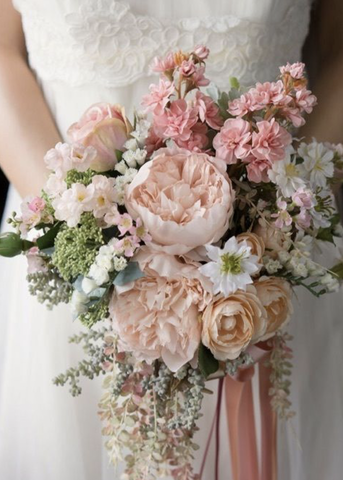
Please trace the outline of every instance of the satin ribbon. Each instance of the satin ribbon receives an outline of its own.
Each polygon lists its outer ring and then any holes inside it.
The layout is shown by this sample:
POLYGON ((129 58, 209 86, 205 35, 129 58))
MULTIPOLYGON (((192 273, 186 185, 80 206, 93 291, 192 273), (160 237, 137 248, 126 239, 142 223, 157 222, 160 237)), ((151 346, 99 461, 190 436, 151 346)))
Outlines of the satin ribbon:
POLYGON ((235 377, 227 376, 219 381, 217 405, 200 472, 201 480, 214 428, 216 427, 216 447, 215 480, 219 480, 218 472, 219 460, 219 432, 222 391, 225 390, 225 403, 227 415, 232 469, 232 480, 276 480, 277 476, 276 424, 276 416, 270 405, 269 390, 271 386, 270 379, 271 369, 264 364, 270 354, 269 347, 262 343, 249 348, 248 352, 259 365, 259 384, 261 419, 261 458, 259 462, 258 455, 252 386, 252 378, 255 372, 254 366, 240 368, 235 377))

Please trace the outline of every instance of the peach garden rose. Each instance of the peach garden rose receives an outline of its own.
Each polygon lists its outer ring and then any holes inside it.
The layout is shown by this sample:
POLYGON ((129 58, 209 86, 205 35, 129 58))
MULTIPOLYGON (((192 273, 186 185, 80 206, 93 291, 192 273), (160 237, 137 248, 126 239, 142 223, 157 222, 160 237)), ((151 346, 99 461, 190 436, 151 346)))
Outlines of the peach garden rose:
POLYGON ((199 246, 218 241, 224 234, 228 228, 233 212, 234 193, 231 182, 217 158, 215 166, 210 156, 179 149, 174 151, 167 149, 160 149, 153 160, 143 165, 128 188, 126 206, 127 210, 134 218, 139 216, 151 235, 156 249, 162 249, 167 253, 181 255, 199 246))

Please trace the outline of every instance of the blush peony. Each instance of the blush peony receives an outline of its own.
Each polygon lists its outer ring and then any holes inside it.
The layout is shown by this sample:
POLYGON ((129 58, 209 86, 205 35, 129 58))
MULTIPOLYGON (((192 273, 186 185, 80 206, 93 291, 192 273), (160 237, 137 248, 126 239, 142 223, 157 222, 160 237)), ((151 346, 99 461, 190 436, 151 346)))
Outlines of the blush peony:
POLYGON ((118 346, 120 350, 133 352, 136 358, 151 363, 155 360, 161 358, 171 371, 176 371, 188 362, 192 360, 199 345, 201 334, 201 323, 199 319, 199 313, 209 302, 212 296, 205 291, 206 279, 202 279, 198 269, 200 265, 193 263, 185 263, 175 257, 142 249, 135 259, 140 265, 146 276, 125 287, 117 288, 117 296, 113 296, 109 307, 114 332, 118 335, 118 346))
POLYGON ((271 337, 282 327, 287 324, 293 312, 293 306, 291 300, 292 293, 290 285, 286 280, 276 277, 269 277, 265 276, 260 278, 254 285, 256 289, 259 298, 266 311, 267 317, 267 327, 264 335, 260 340, 265 340, 271 337))
POLYGON ((266 326, 266 312, 259 299, 256 294, 254 287, 250 286, 246 292, 242 291, 237 291, 227 297, 219 296, 215 297, 211 303, 207 306, 203 314, 202 343, 211 350, 215 358, 221 361, 231 360, 237 358, 240 354, 250 343, 259 341, 265 332, 266 326))
POLYGON ((226 174, 224 163, 218 161, 215 166, 209 156, 179 149, 173 152, 167 148, 159 151, 153 160, 144 164, 128 188, 126 194, 126 208, 133 218, 140 217, 150 234, 156 249, 163 250, 170 254, 183 254, 199 246, 218 241, 227 230, 233 213, 234 192, 230 180, 226 174))
POLYGON ((91 163, 90 168, 98 172, 103 172, 112 169, 117 162, 116 150, 123 150, 123 146, 127 139, 132 127, 125 116, 124 108, 118 105, 112 105, 105 103, 98 103, 90 107, 82 116, 78 122, 71 125, 67 132, 72 142, 94 147, 98 153, 95 158, 91 163))

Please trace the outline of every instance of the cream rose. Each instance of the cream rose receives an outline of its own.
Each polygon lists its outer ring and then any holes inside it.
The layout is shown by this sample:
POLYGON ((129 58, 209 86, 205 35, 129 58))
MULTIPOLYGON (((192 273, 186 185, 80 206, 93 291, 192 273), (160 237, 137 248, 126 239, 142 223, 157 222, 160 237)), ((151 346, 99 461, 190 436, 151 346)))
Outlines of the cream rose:
POLYGON ((231 360, 237 358, 244 349, 252 342, 256 343, 264 335, 266 327, 266 312, 257 296, 254 287, 248 287, 248 291, 237 291, 228 297, 218 296, 207 306, 203 314, 202 339, 202 343, 211 350, 215 358, 221 361, 231 360))
POLYGON ((265 245, 263 239, 255 233, 250 232, 246 232, 238 235, 236 237, 238 243, 245 240, 247 244, 251 249, 251 255, 254 255, 258 257, 258 262, 262 264, 262 258, 265 252, 265 245))
POLYGON ((188 362, 192 360, 199 345, 201 336, 201 323, 199 317, 199 313, 211 299, 211 295, 205 291, 206 279, 202 279, 199 270, 199 265, 184 263, 176 258, 162 253, 152 253, 147 249, 135 257, 143 269, 146 276, 125 287, 117 288, 117 294, 112 297, 109 308, 114 332, 118 335, 118 345, 120 350, 134 352, 135 357, 150 363, 161 357, 171 371, 176 371, 188 362))
POLYGON ((260 278, 254 285, 258 296, 267 313, 267 325, 265 334, 260 340, 265 340, 273 336, 277 330, 287 324, 293 312, 293 307, 291 299, 292 295, 292 291, 289 282, 283 279, 276 277, 269 277, 265 276, 260 278))
POLYGON ((134 217, 140 217, 152 237, 155 248, 170 254, 183 254, 199 246, 218 241, 227 230, 233 213, 234 192, 229 178, 221 167, 212 163, 211 158, 205 154, 192 153, 185 150, 178 150, 174 153, 167 149, 162 149, 152 161, 148 162, 141 168, 128 188, 126 194, 126 206, 129 213, 134 217))
POLYGON ((281 230, 268 225, 261 219, 260 222, 254 229, 254 233, 260 237, 263 241, 266 249, 265 254, 275 259, 277 258, 277 253, 282 250, 288 251, 291 245, 291 241, 289 235, 281 231, 281 230))

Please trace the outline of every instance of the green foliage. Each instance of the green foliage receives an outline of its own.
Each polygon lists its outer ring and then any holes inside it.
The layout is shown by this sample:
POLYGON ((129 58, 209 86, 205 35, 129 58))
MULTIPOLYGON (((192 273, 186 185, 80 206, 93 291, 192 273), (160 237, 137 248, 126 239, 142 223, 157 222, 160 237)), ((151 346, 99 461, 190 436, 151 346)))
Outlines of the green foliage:
POLYGON ((54 242, 57 235, 59 231, 62 226, 62 222, 58 222, 48 230, 45 234, 38 238, 36 242, 39 249, 42 250, 51 248, 54 246, 54 242))
POLYGON ((66 178, 65 180, 68 188, 70 188, 73 184, 77 183, 82 184, 86 186, 88 186, 92 181, 93 176, 97 174, 98 173, 94 171, 89 169, 84 172, 80 172, 74 169, 67 172, 66 178))
POLYGON ((206 378, 210 375, 218 371, 219 367, 219 363, 217 359, 215 359, 211 351, 206 347, 202 344, 200 344, 198 354, 199 368, 204 377, 206 378))
POLYGON ((22 240, 19 234, 12 232, 7 232, 0 235, 0 256, 9 257, 14 257, 31 248, 31 247, 35 245, 31 242, 26 240, 22 240))
POLYGON ((140 270, 138 262, 129 262, 126 268, 122 271, 118 273, 115 278, 113 284, 117 286, 122 286, 126 284, 134 281, 140 278, 144 277, 144 273, 140 270))
POLYGON ((330 269, 330 271, 334 273, 336 275, 341 279, 343 280, 343 262, 342 262, 338 264, 337 264, 330 269))

